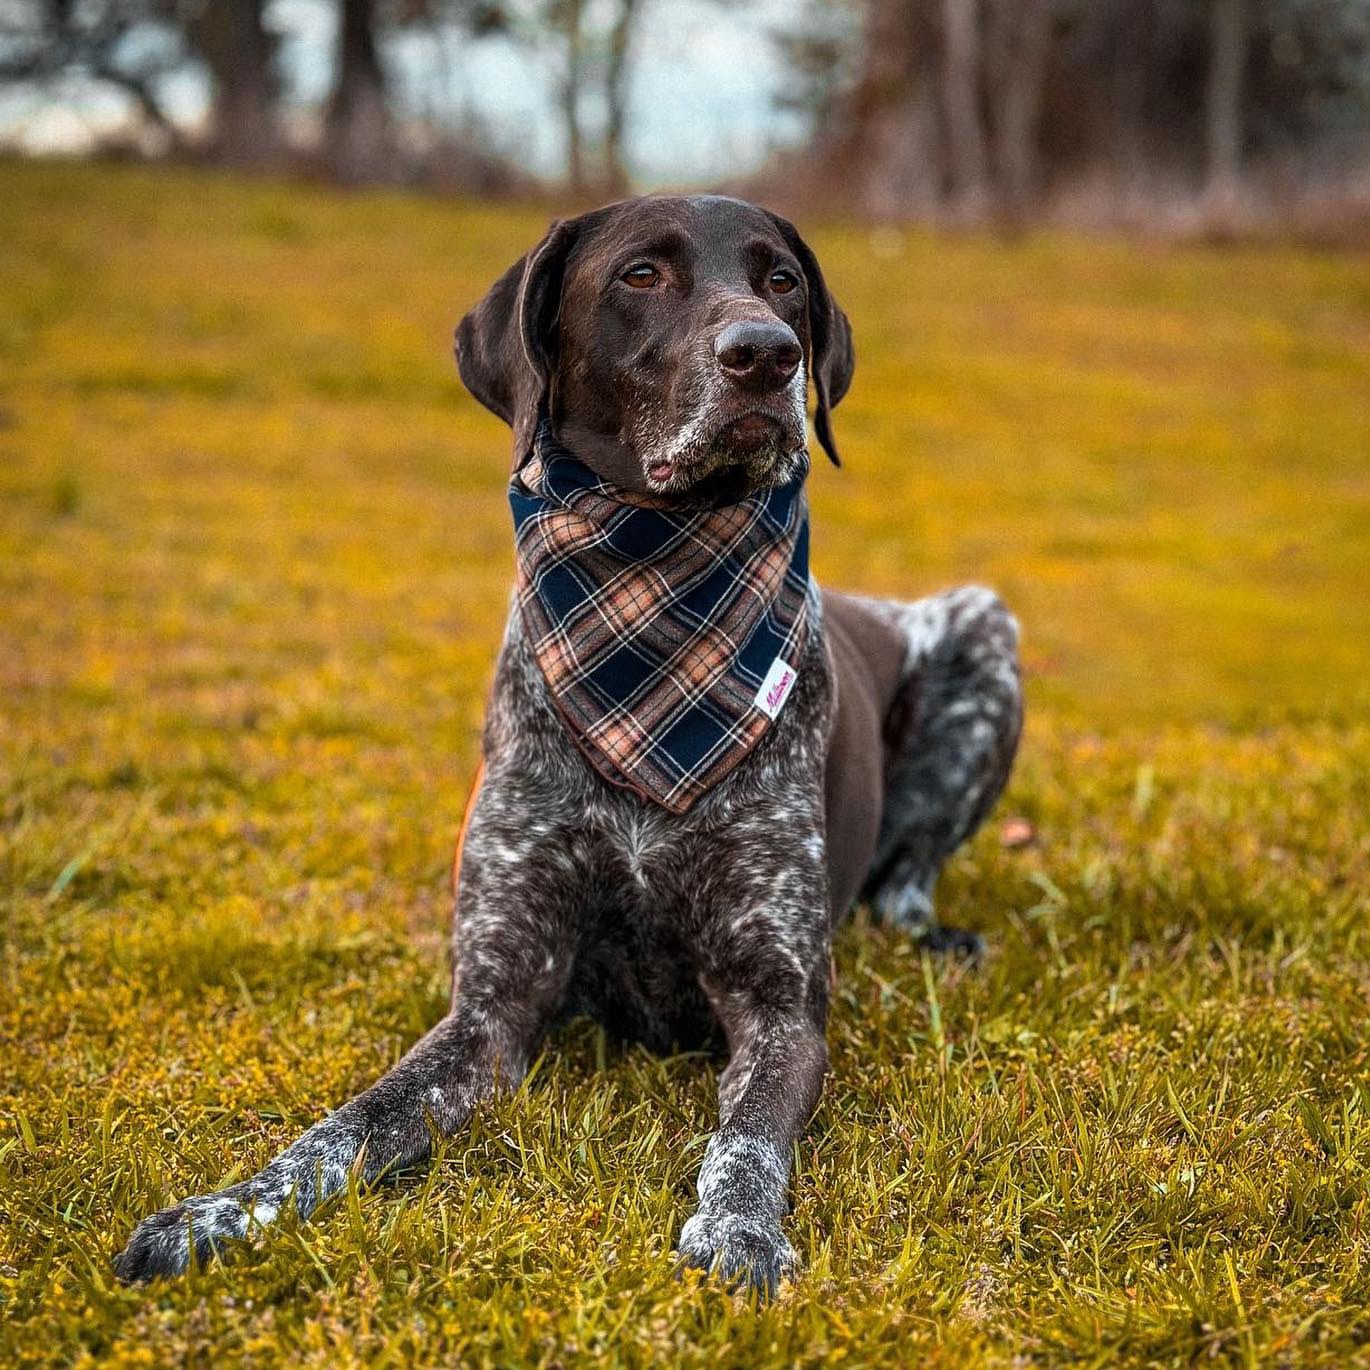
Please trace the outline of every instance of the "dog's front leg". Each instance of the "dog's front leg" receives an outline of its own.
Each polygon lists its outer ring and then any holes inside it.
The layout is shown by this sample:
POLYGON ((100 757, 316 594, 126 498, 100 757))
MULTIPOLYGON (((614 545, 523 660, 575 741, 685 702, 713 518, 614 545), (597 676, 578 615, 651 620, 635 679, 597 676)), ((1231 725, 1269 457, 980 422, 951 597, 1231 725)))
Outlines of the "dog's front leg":
POLYGON ((190 1262, 193 1243, 196 1261, 202 1264, 217 1256, 225 1241, 245 1237, 274 1220, 289 1202, 303 1218, 346 1185, 354 1169, 363 1184, 373 1183, 387 1173, 423 1159, 430 1149, 430 1126, 447 1135, 466 1123, 475 1104, 500 1086, 517 1083, 526 1068, 527 1047, 500 1022, 460 1004, 417 1044, 385 1077, 310 1129, 252 1178, 211 1194, 191 1197, 142 1221, 115 1262, 116 1275, 126 1283, 185 1272, 190 1262))
POLYGON ((303 1218, 347 1184, 350 1173, 367 1185, 429 1153, 433 1129, 448 1136, 465 1124, 478 1102, 521 1081, 535 1048, 564 991, 569 962, 557 921, 534 914, 518 889, 506 884, 503 899, 463 895, 462 903, 480 911, 466 917, 469 935, 459 938, 457 983, 452 1010, 378 1082, 315 1125, 253 1177, 214 1193, 194 1197, 154 1214, 140 1223, 115 1263, 116 1276, 128 1283, 185 1272, 193 1255, 201 1264, 219 1255, 223 1243, 250 1235, 292 1204, 303 1218))
POLYGON ((786 1210, 791 1153, 818 1101, 828 1061, 824 1030, 827 1002, 827 960, 788 995, 775 982, 723 988, 706 979, 704 984, 728 1036, 732 1058, 720 1081, 720 1126, 709 1142, 698 1180, 699 1208, 683 1227, 678 1249, 683 1265, 710 1270, 730 1284, 749 1287, 767 1296, 774 1294, 782 1278, 793 1271, 798 1261, 779 1224, 786 1210))

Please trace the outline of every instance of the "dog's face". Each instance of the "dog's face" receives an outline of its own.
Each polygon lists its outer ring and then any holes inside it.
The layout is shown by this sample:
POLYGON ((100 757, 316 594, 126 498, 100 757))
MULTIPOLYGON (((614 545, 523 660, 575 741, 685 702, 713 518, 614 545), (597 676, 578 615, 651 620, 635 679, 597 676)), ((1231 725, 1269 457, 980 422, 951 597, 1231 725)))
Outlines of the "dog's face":
POLYGON ((807 377, 812 370, 816 395, 816 431, 827 453, 836 461, 828 413, 849 387, 853 360, 848 323, 829 293, 815 258, 792 225, 755 205, 719 196, 641 197, 555 224, 541 243, 504 275, 457 329, 457 352, 462 378, 475 397, 514 426, 516 463, 526 458, 538 418, 549 415, 559 439, 601 476, 628 488, 655 494, 730 497, 784 483, 805 468, 807 377))

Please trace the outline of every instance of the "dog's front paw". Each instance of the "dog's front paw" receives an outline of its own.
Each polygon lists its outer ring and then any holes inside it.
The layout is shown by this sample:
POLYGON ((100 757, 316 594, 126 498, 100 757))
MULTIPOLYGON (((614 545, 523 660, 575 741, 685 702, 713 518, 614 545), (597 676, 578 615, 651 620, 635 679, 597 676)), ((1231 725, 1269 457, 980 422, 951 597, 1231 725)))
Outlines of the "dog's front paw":
POLYGON ((685 1223, 679 1241, 679 1257, 681 1266, 705 1270, 721 1278, 729 1287, 751 1289, 766 1298, 774 1296, 782 1279, 792 1276, 798 1267, 798 1257, 775 1221, 746 1218, 732 1213, 700 1210, 685 1223))
POLYGON ((190 1199, 151 1215, 137 1226, 124 1249, 113 1261, 115 1276, 125 1284, 144 1283, 155 1278, 184 1274, 190 1263, 192 1241, 197 1263, 203 1265, 222 1254, 222 1244, 245 1235, 249 1218, 238 1200, 221 1195, 210 1195, 190 1199))

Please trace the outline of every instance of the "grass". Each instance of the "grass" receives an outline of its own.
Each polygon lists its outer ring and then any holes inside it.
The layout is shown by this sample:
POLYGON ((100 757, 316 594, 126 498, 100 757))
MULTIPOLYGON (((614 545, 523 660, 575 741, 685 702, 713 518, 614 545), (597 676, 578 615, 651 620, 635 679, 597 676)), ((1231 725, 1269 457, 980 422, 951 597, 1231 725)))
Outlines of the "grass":
POLYGON ((139 1217, 170 1200, 244 1174, 388 1065, 441 1011, 446 989, 447 872, 510 579, 505 431, 461 391, 447 352, 451 324, 542 225, 541 213, 150 172, 0 164, 0 1084, 0 1364, 979 1365, 1370 1364, 1370 1079, 1365 1030, 1370 998, 1370 259, 1260 247, 1223 252, 1040 235, 1016 244, 816 225, 814 237, 859 338, 857 386, 836 417, 848 468, 815 473, 816 566, 828 582, 907 596, 970 577, 995 584, 1023 618, 1031 722, 1003 815, 1027 816, 1039 842, 1008 850, 992 824, 947 872, 943 916, 985 929, 995 953, 977 972, 928 963, 896 933, 854 926, 840 937, 830 1084, 799 1158, 789 1230, 807 1270, 777 1305, 759 1312, 710 1285, 672 1279, 669 1256, 712 1114, 710 1065, 615 1048, 584 1024, 556 1037, 521 1094, 490 1108, 421 1176, 281 1230, 234 1265, 142 1291, 117 1288, 108 1261, 139 1217))

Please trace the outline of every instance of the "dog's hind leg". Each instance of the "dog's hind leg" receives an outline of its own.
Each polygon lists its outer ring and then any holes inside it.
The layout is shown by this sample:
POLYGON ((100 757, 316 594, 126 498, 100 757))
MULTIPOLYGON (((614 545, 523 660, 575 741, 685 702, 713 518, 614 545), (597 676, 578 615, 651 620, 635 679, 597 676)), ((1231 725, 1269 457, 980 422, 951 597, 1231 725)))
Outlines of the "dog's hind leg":
POLYGON ((911 603, 866 600, 865 605, 895 625, 908 644, 899 691, 885 723, 888 760, 880 835, 861 895, 878 917, 910 928, 931 948, 972 953, 980 949, 977 935, 938 925, 933 910, 933 890, 940 868, 953 851, 979 828, 1006 783, 1016 751, 1022 717, 1016 622, 997 596, 981 586, 964 586, 911 603))
POLYGON ((570 962, 560 920, 549 915, 547 904, 528 899, 509 873, 523 856, 512 835, 500 850, 512 863, 508 869, 495 856, 461 890, 457 955, 459 992, 454 993, 453 1009, 378 1082, 313 1127, 253 1177, 214 1193, 192 1197, 141 1221, 114 1266, 117 1277, 129 1283, 185 1272, 193 1257, 200 1264, 218 1256, 225 1243, 252 1235, 291 1204, 303 1218, 346 1186, 353 1172, 364 1186, 427 1157, 434 1132, 449 1136, 466 1123, 476 1105, 499 1089, 516 1087, 565 991, 570 962))

